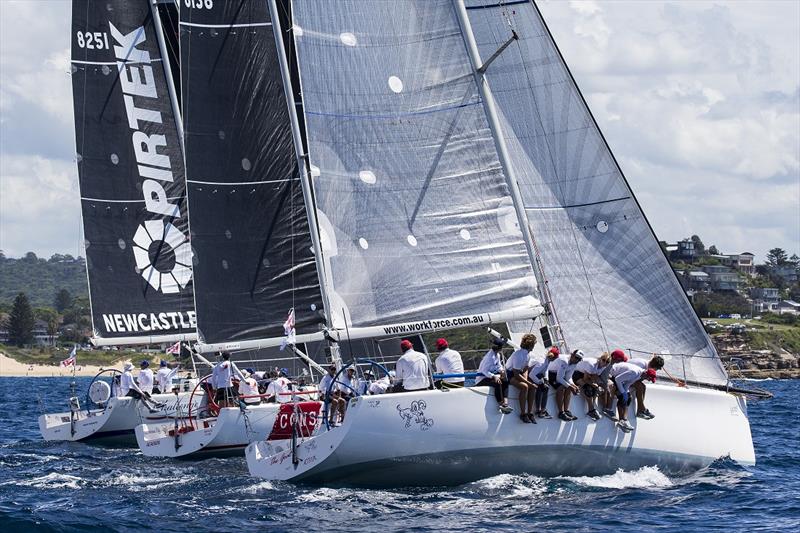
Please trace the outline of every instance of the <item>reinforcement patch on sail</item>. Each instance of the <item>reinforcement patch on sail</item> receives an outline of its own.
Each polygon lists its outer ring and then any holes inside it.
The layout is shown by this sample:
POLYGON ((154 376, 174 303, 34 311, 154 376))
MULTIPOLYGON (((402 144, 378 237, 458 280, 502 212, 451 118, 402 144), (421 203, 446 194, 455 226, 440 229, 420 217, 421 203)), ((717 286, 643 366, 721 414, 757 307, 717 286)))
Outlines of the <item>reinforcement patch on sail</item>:
POLYGON ((335 326, 349 325, 364 326, 530 307, 537 305, 535 281, 454 8, 451 0, 401 1, 318 0, 293 3, 293 18, 312 173, 326 271, 329 277, 326 284, 335 326))
POLYGON ((195 2, 180 11, 183 103, 189 198, 199 334, 205 343, 214 343, 284 336, 283 325, 290 309, 294 307, 297 334, 319 331, 323 309, 285 95, 267 2, 234 1, 230 2, 195 2))
POLYGON ((73 4, 71 42, 73 91, 78 169, 93 323, 96 337, 104 338, 192 335, 195 331, 191 255, 188 233, 183 157, 155 27, 149 2, 75 0, 73 4))
POLYGON ((563 334, 570 348, 594 354, 617 348, 629 349, 634 357, 647 357, 654 353, 665 353, 667 368, 673 375, 706 382, 725 383, 727 376, 710 341, 681 288, 654 235, 583 100, 538 11, 532 2, 498 2, 469 0, 467 10, 482 57, 487 58, 516 32, 520 38, 501 54, 486 72, 497 103, 503 132, 519 183, 531 230, 543 262, 546 280, 563 334))

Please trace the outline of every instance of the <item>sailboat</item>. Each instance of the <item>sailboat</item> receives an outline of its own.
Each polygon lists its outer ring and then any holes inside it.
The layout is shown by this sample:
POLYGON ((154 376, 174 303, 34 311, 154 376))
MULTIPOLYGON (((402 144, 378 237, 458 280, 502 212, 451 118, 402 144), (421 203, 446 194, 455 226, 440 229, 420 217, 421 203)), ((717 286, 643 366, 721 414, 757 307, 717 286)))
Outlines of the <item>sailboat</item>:
MULTIPOLYGON (((181 119, 171 65, 177 60, 168 37, 176 32, 177 8, 174 2, 127 1, 121 0, 98 1, 74 0, 72 12, 71 55, 77 156, 94 344, 98 346, 170 343, 196 340, 191 247, 189 242, 181 119)), ((88 387, 84 407, 73 389, 69 412, 40 415, 39 424, 44 440, 69 440, 114 439, 133 443, 134 427, 144 420, 165 420, 188 412, 193 380, 177 381, 178 394, 153 395, 151 408, 132 398, 112 397, 112 389, 105 380, 118 371, 108 370, 98 374, 88 387)), ((199 410, 205 401, 203 393, 192 396, 192 409, 199 410)))
MULTIPOLYGON (((180 9, 181 81, 190 223, 195 262, 194 279, 199 344, 237 342, 271 336, 283 338, 286 333, 282 325, 291 309, 295 329, 319 331, 324 324, 324 313, 298 167, 292 147, 292 133, 273 31, 266 2, 227 2, 215 4, 213 9, 191 6, 180 9)), ((301 401, 292 405, 279 403, 245 404, 196 414, 177 431, 169 422, 142 423, 135 430, 141 452, 148 456, 179 457, 243 453, 244 446, 255 440, 287 438, 288 419, 299 415, 314 429, 321 402, 301 401)), ((297 346, 284 350, 263 350, 249 360, 253 365, 288 366, 293 376, 305 370, 320 377, 325 372, 297 346)))
MULTIPOLYGON (((451 0, 402 1, 306 0, 291 2, 291 11, 271 0, 271 23, 276 35, 292 35, 287 49, 276 39, 305 196, 326 318, 325 331, 306 333, 302 340, 338 341, 507 323, 513 336, 532 330, 541 342, 593 354, 622 348, 632 354, 662 354, 669 376, 648 387, 648 405, 658 416, 651 420, 633 419, 634 431, 622 432, 609 420, 543 421, 535 426, 499 412, 494 398, 482 387, 359 396, 350 400, 342 427, 324 426, 313 436, 278 442, 251 442, 245 450, 249 472, 256 477, 304 482, 397 485, 438 485, 464 482, 501 473, 552 475, 597 475, 654 464, 667 473, 697 470, 724 456, 746 466, 756 463, 744 397, 727 388, 729 377, 672 271, 642 211, 576 85, 534 1, 451 0)), ((278 339, 262 338, 227 344, 231 349, 275 344, 278 339)))

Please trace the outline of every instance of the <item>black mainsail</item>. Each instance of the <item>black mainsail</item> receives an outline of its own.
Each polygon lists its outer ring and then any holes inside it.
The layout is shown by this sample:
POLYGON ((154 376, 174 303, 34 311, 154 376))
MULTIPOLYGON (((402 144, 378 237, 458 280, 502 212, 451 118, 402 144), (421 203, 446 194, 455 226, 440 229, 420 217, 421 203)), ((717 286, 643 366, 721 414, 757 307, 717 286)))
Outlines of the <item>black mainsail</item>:
POLYGON ((196 2, 180 10, 183 105, 192 238, 194 253, 199 336, 202 344, 235 343, 248 340, 283 337, 288 311, 294 308, 297 334, 317 332, 324 322, 323 305, 283 84, 271 19, 266 2, 232 1, 214 4, 213 10, 196 2))
POLYGON ((149 1, 75 0, 73 4, 71 43, 76 142, 89 287, 95 340, 99 344, 133 344, 193 338, 195 334, 192 274, 182 149, 176 115, 170 95, 171 70, 160 45, 157 9, 149 1))

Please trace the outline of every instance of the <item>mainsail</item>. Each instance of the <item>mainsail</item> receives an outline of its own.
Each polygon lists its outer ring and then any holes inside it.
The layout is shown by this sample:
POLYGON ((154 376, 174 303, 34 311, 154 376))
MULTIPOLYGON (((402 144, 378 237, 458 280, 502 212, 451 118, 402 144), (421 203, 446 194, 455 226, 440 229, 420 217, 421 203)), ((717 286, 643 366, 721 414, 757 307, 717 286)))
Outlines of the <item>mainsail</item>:
POLYGON ((95 0, 74 0, 72 15, 72 72, 77 154, 88 275, 94 332, 98 344, 145 343, 195 338, 191 259, 185 193, 183 155, 170 92, 170 69, 156 35, 162 30, 155 23, 150 1, 95 0))
POLYGON ((496 101, 504 136, 521 191, 528 220, 544 266, 544 273, 563 337, 572 349, 579 348, 592 355, 622 346, 637 356, 664 352, 669 371, 692 380, 725 384, 727 377, 712 344, 675 277, 643 213, 585 103, 538 10, 532 2, 469 0, 466 7, 483 59, 490 56, 517 31, 518 40, 502 53, 486 72, 496 101))
POLYGON ((324 322, 323 305, 313 251, 277 50, 267 2, 243 1, 217 2, 211 10, 203 1, 182 5, 180 16, 184 126, 199 336, 202 344, 232 343, 256 339, 281 338, 284 334, 283 324, 290 309, 294 309, 297 334, 316 333, 324 322))
POLYGON ((537 308, 536 283, 520 229, 452 0, 404 1, 311 0, 293 3, 293 29, 300 75, 312 183, 326 275, 326 288, 334 327, 366 327, 408 320, 537 308))

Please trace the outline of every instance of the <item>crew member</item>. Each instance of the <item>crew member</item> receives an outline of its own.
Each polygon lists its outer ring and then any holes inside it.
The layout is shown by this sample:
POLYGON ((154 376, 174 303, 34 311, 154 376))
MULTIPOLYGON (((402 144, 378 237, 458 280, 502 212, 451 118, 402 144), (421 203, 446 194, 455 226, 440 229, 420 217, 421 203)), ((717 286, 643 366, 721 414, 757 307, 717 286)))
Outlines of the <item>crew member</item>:
POLYGON ((328 368, 328 372, 321 380, 319 384, 319 389, 321 397, 329 406, 329 418, 331 425, 335 425, 339 424, 344 420, 346 404, 345 400, 341 398, 341 392, 335 380, 336 366, 332 363, 328 368), (339 415, 339 420, 337 423, 337 412, 339 415))
POLYGON ((493 388, 495 397, 499 405, 500 411, 504 414, 508 414, 514 411, 508 404, 507 393, 509 384, 507 379, 502 359, 502 349, 506 342, 505 338, 493 338, 491 348, 484 356, 480 363, 476 379, 476 386, 489 386, 493 388))
POLYGON ((595 398, 605 387, 601 389, 600 380, 600 375, 605 367, 610 366, 610 355, 606 353, 597 358, 591 358, 585 357, 576 364, 572 377, 572 381, 580 388, 586 401, 587 407, 587 416, 595 421, 599 420, 601 417, 595 406, 595 398))
POLYGON ((536 423, 533 411, 536 393, 538 388, 536 384, 529 379, 530 368, 529 364, 530 360, 530 352, 534 347, 536 343, 536 339, 535 335, 528 333, 523 336, 520 343, 520 348, 513 353, 509 358, 506 364, 506 369, 510 384, 519 390, 520 419, 525 423, 536 423))
POLYGON ((569 410, 570 401, 573 394, 577 394, 578 390, 577 386, 571 381, 571 375, 574 370, 576 364, 583 359, 583 352, 580 350, 575 350, 570 355, 568 359, 560 356, 556 356, 550 351, 549 356, 550 362, 548 366, 548 381, 556 390, 556 404, 559 410, 559 419, 566 421, 572 421, 578 419, 569 410))
POLYGON ((342 396, 347 402, 351 398, 357 395, 357 393, 359 386, 359 380, 356 376, 356 369, 354 365, 349 365, 346 369, 344 375, 339 376, 339 385, 342 392, 342 396))
POLYGON ((648 379, 654 382, 656 378, 656 372, 653 368, 643 369, 637 365, 626 362, 620 362, 613 365, 611 375, 617 397, 617 407, 619 418, 617 425, 621 430, 627 433, 634 429, 629 423, 627 419, 627 411, 631 400, 630 393, 631 387, 636 383, 645 379, 648 379))
POLYGON ((431 385, 429 360, 426 354, 414 350, 411 342, 404 338, 400 344, 403 354, 398 360, 396 364, 396 379, 402 387, 397 392, 406 392, 420 390, 429 389, 431 385))
MULTIPOLYGON (((548 385, 545 379, 546 372, 549 365, 549 357, 535 354, 531 350, 528 364, 530 369, 528 373, 529 379, 536 385, 535 398, 535 402, 536 416, 543 419, 551 419, 552 417, 547 410, 548 390, 548 385)), ((554 346, 549 349, 548 354, 554 352, 556 356, 560 355, 557 347, 554 346)))
POLYGON ((266 401, 269 403, 286 403, 291 401, 291 396, 287 394, 290 390, 290 381, 287 376, 289 370, 283 367, 278 373, 277 377, 272 380, 267 388, 266 394, 268 395, 266 401))
POLYGON ((156 379, 158 383, 159 392, 166 395, 172 391, 172 379, 177 372, 178 368, 177 366, 171 370, 169 367, 167 361, 161 359, 160 363, 160 367, 156 375, 156 379))
POLYGON ((230 354, 224 351, 221 355, 222 361, 216 364, 212 371, 211 384, 215 391, 215 403, 221 407, 227 407, 232 405, 236 395, 232 381, 234 366, 230 359, 230 354))
MULTIPOLYGON (((459 352, 450 348, 447 339, 441 338, 436 341, 436 348, 439 353, 435 361, 435 366, 437 374, 464 374, 464 367, 462 358, 459 352)), ((456 377, 446 378, 439 380, 434 384, 438 387, 463 387, 465 379, 463 377, 456 377)))
MULTIPOLYGON (((645 407, 646 386, 643 380, 634 384, 633 388, 636 398, 636 417, 650 420, 656 416, 645 407)), ((664 366, 665 362, 663 357, 659 355, 655 355, 649 360, 642 358, 632 358, 629 362, 646 370, 651 369, 656 371, 661 370, 664 366)))
POLYGON ((149 402, 147 397, 143 393, 133 378, 132 372, 134 367, 132 363, 126 362, 123 367, 123 371, 120 377, 118 393, 120 397, 130 397, 141 401, 152 410, 153 406, 149 402))
POLYGON ((612 420, 617 421, 616 414, 612 408, 612 404, 614 396, 612 391, 611 374, 612 369, 615 364, 629 361, 627 356, 622 349, 616 349, 610 353, 611 363, 604 368, 600 375, 600 384, 604 389, 602 396, 603 406, 603 414, 612 420))
POLYGON ((254 377, 254 370, 249 368, 244 370, 243 377, 239 382, 238 390, 240 398, 245 404, 252 405, 256 405, 261 403, 261 399, 259 395, 258 384, 254 377))
POLYGON ((384 394, 388 390, 391 385, 391 380, 394 371, 390 371, 390 374, 379 379, 369 384, 368 390, 369 394, 384 394))
POLYGON ((154 384, 154 376, 153 371, 149 368, 150 364, 146 359, 140 362, 140 370, 138 376, 138 383, 140 391, 148 397, 152 395, 154 384))

